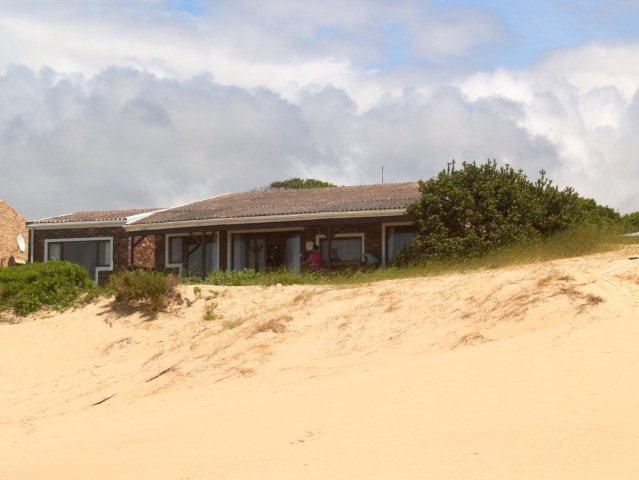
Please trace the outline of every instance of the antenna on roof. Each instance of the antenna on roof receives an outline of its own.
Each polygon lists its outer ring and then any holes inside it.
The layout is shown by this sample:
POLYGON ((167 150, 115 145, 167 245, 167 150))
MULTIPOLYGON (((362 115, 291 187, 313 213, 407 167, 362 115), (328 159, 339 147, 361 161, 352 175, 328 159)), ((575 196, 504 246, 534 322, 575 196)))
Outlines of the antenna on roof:
POLYGON ((384 184, 384 167, 382 163, 381 168, 381 184, 384 184))

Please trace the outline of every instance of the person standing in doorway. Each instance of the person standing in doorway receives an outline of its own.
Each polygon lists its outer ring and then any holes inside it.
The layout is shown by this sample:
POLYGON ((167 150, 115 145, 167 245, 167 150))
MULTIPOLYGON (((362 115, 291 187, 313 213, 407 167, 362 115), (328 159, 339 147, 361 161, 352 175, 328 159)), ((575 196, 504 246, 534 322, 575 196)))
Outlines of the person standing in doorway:
POLYGON ((310 269, 314 271, 318 271, 322 270, 323 266, 323 260, 322 255, 319 249, 318 245, 314 245, 312 251, 311 251, 305 264, 309 266, 310 269))

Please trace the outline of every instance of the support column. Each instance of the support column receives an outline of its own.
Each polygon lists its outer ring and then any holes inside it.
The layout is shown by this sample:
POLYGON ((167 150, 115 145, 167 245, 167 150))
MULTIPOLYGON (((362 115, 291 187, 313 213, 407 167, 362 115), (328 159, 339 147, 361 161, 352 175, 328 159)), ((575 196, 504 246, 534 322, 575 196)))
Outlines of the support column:
POLYGON ((328 249, 327 268, 330 270, 332 266, 332 241, 333 237, 332 228, 332 224, 330 223, 328 224, 327 233, 327 245, 328 249))
POLYGON ((208 238, 208 234, 206 232, 202 232, 201 249, 201 260, 202 278, 205 279, 206 277, 206 246, 208 238))
POLYGON ((129 238, 130 250, 129 268, 132 269, 134 268, 134 260, 135 239, 134 235, 129 238))

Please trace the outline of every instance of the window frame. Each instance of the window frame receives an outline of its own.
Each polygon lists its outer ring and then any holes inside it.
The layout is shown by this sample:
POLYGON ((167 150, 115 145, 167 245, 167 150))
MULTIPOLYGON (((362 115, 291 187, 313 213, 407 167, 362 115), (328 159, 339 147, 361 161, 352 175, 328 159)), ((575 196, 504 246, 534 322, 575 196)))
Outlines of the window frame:
POLYGON ((386 267, 389 261, 387 257, 387 252, 388 248, 387 241, 387 236, 388 234, 387 229, 390 227, 403 227, 414 226, 417 232, 418 228, 416 223, 411 221, 402 221, 400 222, 390 222, 382 223, 382 261, 381 266, 386 267))
POLYGON ((103 237, 87 237, 65 238, 52 238, 44 240, 44 261, 45 263, 49 261, 49 246, 53 243, 60 243, 60 258, 64 260, 64 244, 72 242, 96 242, 96 264, 94 275, 94 280, 97 284, 99 281, 99 273, 103 271, 113 271, 114 251, 114 240, 112 236, 105 236, 103 237), (110 251, 110 260, 109 264, 100 264, 99 257, 99 248, 97 245, 100 242, 107 242, 108 244, 107 251, 110 251))
MULTIPOLYGON (((191 233, 174 233, 165 235, 165 269, 177 269, 180 276, 182 276, 183 271, 186 271, 185 266, 186 257, 184 247, 186 243, 184 240, 192 237, 191 233), (170 248, 171 246, 171 240, 175 238, 182 238, 182 257, 181 261, 172 261, 170 248)), ((204 233, 210 236, 213 235, 216 246, 216 259, 217 269, 212 271, 220 271, 220 231, 209 231, 204 233)), ((202 232, 193 232, 197 234, 202 232)))
MULTIPOLYGON (((361 248, 360 259, 357 261, 354 260, 350 261, 340 261, 339 264, 354 264, 362 262, 362 257, 365 253, 366 249, 365 240, 365 234, 362 232, 354 232, 352 233, 343 233, 337 234, 333 236, 333 240, 343 238, 357 238, 361 239, 361 248)), ((327 240, 327 236, 324 234, 317 234, 315 239, 315 243, 319 248, 321 253, 321 240, 327 240)), ((333 263, 336 261, 332 258, 331 261, 333 263)), ((324 259, 324 261, 328 261, 328 259, 324 259)))

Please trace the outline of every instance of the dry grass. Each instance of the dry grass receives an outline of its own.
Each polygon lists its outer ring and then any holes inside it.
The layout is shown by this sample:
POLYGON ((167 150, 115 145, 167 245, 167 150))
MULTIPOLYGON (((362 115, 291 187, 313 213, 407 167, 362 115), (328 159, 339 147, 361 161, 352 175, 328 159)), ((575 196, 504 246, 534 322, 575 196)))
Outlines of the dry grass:
POLYGON ((583 313, 587 308, 592 306, 596 306, 606 301, 600 296, 592 294, 587 294, 583 297, 585 301, 579 307, 577 311, 579 313, 583 313))
POLYGON ((252 336, 258 333, 269 332, 278 333, 284 333, 286 330, 286 326, 284 322, 289 322, 293 318, 287 315, 282 317, 271 319, 267 321, 257 325, 251 334, 252 336))
POLYGON ((215 301, 211 303, 207 303, 204 308, 203 319, 203 320, 207 321, 211 321, 215 320, 219 318, 219 314, 216 313, 216 309, 218 305, 215 301))
POLYGON ((226 321, 222 323, 222 330, 229 330, 234 329, 240 326, 247 321, 246 320, 245 318, 239 318, 232 320, 226 321))
POLYGON ((127 345, 131 343, 131 337, 125 337, 110 343, 103 349, 102 354, 107 355, 111 350, 117 346, 117 347, 121 348, 125 345, 127 345))

